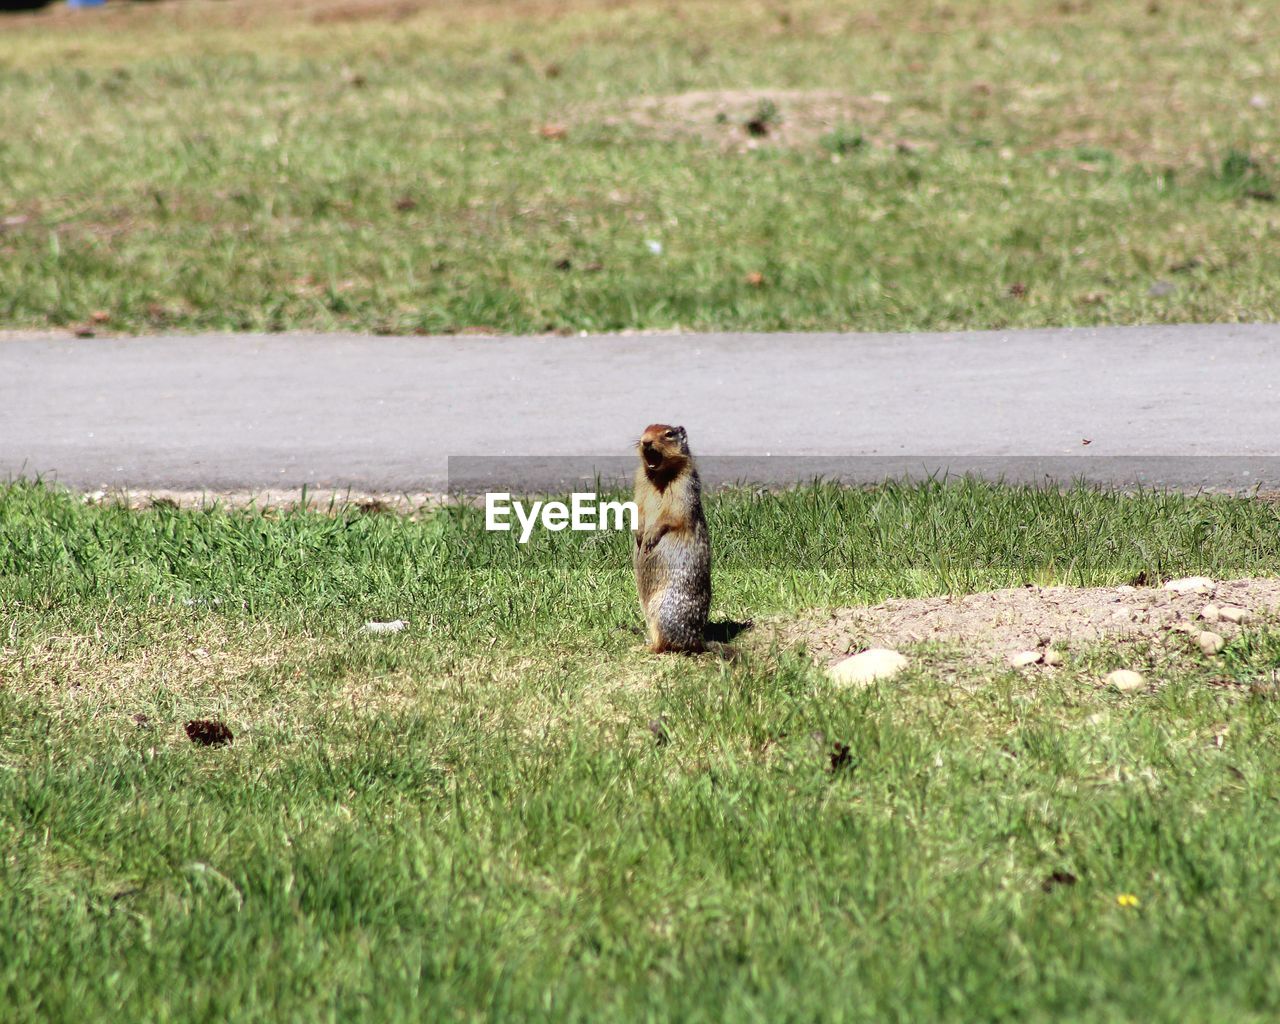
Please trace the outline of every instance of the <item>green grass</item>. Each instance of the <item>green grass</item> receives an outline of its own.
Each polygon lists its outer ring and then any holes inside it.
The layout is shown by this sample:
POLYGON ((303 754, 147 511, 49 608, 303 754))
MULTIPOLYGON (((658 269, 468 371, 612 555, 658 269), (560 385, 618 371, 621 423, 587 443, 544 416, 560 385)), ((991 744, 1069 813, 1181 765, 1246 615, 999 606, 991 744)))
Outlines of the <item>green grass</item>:
MULTIPOLYGON (((118 509, 24 483, 0 490, 0 998, 6 1020, 926 1020, 1263 1021, 1280 1014, 1275 861, 1280 852, 1280 703, 1243 687, 1280 669, 1280 634, 1265 624, 1239 635, 1212 664, 1186 653, 1159 661, 1156 689, 1133 697, 1098 690, 1094 678, 1117 652, 1074 649, 1063 672, 1031 677, 947 661, 946 652, 921 647, 909 676, 863 693, 835 692, 800 653, 771 650, 760 628, 739 638, 740 660, 654 658, 643 653, 623 535, 539 534, 527 547, 483 530, 479 512, 452 508, 419 520, 340 509, 331 514, 118 509), (197 748, 184 738, 183 721, 218 716, 237 734, 229 748, 197 748), (411 629, 395 637, 358 634, 366 617, 406 617, 411 629), (849 745, 849 762, 832 767, 836 743, 849 745), (1054 871, 1077 880, 1043 891, 1054 871)), ((1033 582, 1101 585, 1194 572, 1222 577, 1280 573, 1277 506, 1229 498, 1041 492, 970 483, 857 491, 820 487, 783 494, 721 493, 708 502, 716 553, 714 620, 768 617, 813 607, 1033 582)))
POLYGON ((387 332, 612 330, 680 326, 691 329, 937 329, 1113 323, 1276 319, 1280 213, 1276 106, 1280 104, 1280 7, 1258 3, 1231 10, 1195 0, 1061 2, 881 0, 851 8, 813 0, 758 4, 729 0, 374 3, 370 0, 303 0, 285 7, 238 0, 195 0, 8 18, 0 38, 0 97, 8 114, 0 150, 0 325, 16 328, 90 324, 97 330, 342 329, 387 332), (721 123, 690 94, 734 97, 721 123), (764 110, 769 133, 754 151, 744 124, 764 110), (639 115, 646 97, 676 97, 666 113, 639 115))

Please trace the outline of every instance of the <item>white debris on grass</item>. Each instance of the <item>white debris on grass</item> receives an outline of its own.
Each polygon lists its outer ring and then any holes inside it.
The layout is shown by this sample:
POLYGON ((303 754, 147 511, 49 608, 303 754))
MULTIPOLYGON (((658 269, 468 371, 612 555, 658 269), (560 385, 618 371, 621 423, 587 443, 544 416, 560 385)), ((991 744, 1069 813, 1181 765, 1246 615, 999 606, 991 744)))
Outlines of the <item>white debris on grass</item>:
POLYGON ((864 686, 878 680, 890 678, 905 669, 909 663, 907 658, 897 651, 883 648, 872 648, 842 660, 828 669, 829 677, 838 684, 846 686, 864 686))
POLYGON ((360 631, 367 634, 387 634, 403 632, 408 626, 408 622, 398 619, 390 621, 367 621, 360 631))

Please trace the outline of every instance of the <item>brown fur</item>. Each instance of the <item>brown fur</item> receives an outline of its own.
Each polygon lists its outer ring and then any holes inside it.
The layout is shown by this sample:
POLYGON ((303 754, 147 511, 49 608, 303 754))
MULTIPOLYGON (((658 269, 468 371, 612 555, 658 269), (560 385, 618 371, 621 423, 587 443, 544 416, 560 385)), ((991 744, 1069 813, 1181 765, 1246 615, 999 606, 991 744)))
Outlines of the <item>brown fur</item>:
POLYGON ((672 651, 696 652, 704 648, 703 636, 711 597, 710 570, 710 539, 701 503, 701 485, 683 428, 656 424, 648 426, 637 443, 640 465, 636 471, 634 495, 638 513, 633 559, 641 608, 645 618, 650 651, 657 653, 672 651))

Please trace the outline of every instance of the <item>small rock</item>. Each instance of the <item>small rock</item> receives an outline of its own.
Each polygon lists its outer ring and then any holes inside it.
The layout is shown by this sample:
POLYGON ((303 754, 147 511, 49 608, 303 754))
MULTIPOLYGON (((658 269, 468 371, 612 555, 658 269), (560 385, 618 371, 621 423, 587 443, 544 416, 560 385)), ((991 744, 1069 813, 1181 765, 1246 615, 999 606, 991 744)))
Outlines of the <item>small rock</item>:
POLYGON ((1135 616, 1133 610, 1126 606, 1122 606, 1113 610, 1111 618, 1116 622, 1128 622, 1133 620, 1135 616))
POLYGON ((1220 608, 1216 605, 1211 603, 1204 606, 1200 613, 1200 618, 1207 622, 1217 622, 1220 617, 1220 608))
POLYGON ((828 669, 828 674, 832 681, 845 686, 857 686, 866 685, 877 680, 889 678, 897 674, 907 667, 909 663, 906 657, 894 650, 879 648, 871 648, 843 660, 828 669))
POLYGON ((1148 296, 1155 298, 1161 298, 1169 296, 1176 290, 1176 286, 1171 282, 1163 280, 1158 280, 1151 284, 1148 290, 1148 296))
POLYGON ((370 621, 365 623, 361 631, 368 634, 374 634, 397 633, 404 630, 409 626, 405 620, 396 620, 386 622, 370 621))
POLYGON ((1206 655, 1215 655, 1221 652, 1225 645, 1225 641, 1222 636, 1214 632, 1208 631, 1203 631, 1197 637, 1197 643, 1202 651, 1206 655))
POLYGON ((1201 576, 1195 576, 1170 580, 1163 585, 1163 589, 1178 593, 1210 593, 1215 589, 1216 585, 1212 579, 1201 576))
POLYGON ((1008 658, 1010 666, 1016 669, 1027 667, 1037 664, 1041 661, 1043 656, 1040 651, 1027 650, 1013 654, 1008 658))
POLYGON ((1043 655, 1043 663, 1048 666, 1060 666, 1064 664, 1065 657, 1062 651, 1050 648, 1046 650, 1043 655))
POLYGON ((1251 618, 1251 614, 1247 609, 1231 606, 1225 606, 1219 609, 1219 616, 1222 621, 1228 622, 1234 624, 1243 624, 1248 622, 1251 618))
POLYGON ((1104 683, 1121 692, 1134 692, 1145 688, 1147 684, 1143 675, 1136 671, 1124 669, 1118 669, 1107 674, 1104 678, 1104 683))
POLYGON ((1118 593, 1135 593, 1137 589, 1135 586, 1126 584, 1115 587, 1115 591, 1118 593))

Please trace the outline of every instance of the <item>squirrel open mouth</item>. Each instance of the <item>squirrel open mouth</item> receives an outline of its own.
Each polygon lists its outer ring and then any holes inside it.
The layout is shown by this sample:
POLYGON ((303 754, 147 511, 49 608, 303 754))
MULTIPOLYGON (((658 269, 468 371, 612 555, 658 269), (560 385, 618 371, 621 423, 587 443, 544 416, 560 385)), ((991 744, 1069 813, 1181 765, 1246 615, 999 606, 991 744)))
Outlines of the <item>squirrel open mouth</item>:
POLYGON ((663 462, 663 456, 661 452, 654 448, 645 445, 642 452, 642 457, 646 465, 650 469, 655 469, 661 466, 663 462))

